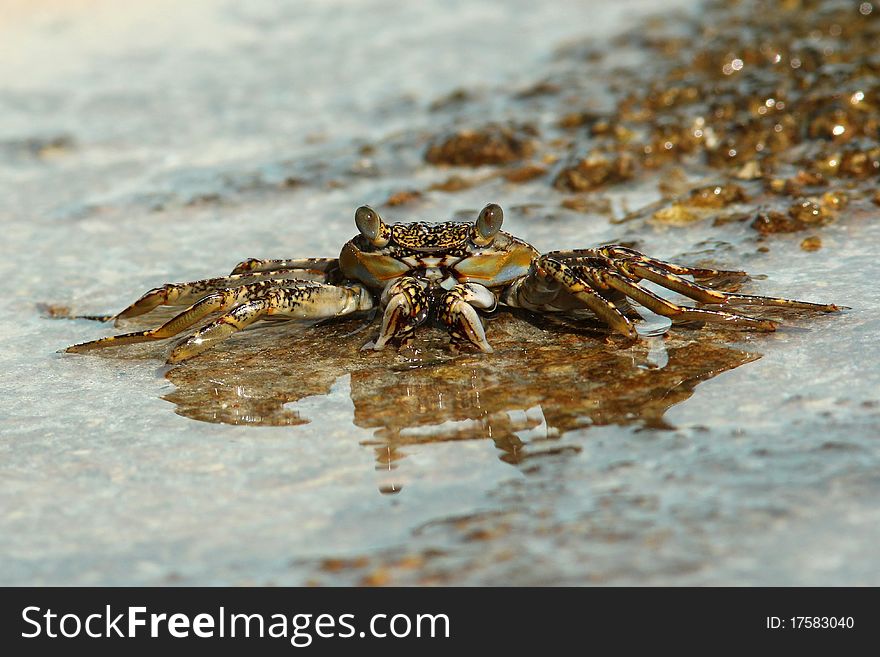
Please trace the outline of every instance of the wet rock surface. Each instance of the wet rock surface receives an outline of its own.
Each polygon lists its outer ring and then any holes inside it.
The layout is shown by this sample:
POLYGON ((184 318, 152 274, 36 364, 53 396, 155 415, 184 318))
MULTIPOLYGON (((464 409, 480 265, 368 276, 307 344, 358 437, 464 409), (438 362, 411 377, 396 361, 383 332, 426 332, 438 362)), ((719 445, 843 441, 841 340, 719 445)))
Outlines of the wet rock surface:
POLYGON ((367 12, 307 3, 189 3, 177 22, 163 20, 165 2, 132 4, 125 16, 108 3, 58 5, 43 14, 20 4, 2 33, 16 54, 0 64, 9 85, 0 92, 0 219, 7 228, 1 270, 11 286, 0 322, 3 400, 0 404, 0 537, 4 584, 877 584, 880 407, 877 164, 875 49, 880 11, 870 3, 787 1, 761 12, 753 2, 678 5, 647 21, 651 3, 592 5, 521 3, 502 15, 477 2, 453 17, 434 4, 367 12), (354 231, 353 208, 372 203, 388 221, 470 219, 490 200, 505 206, 505 229, 548 251, 620 241, 676 263, 749 271, 740 291, 847 305, 841 315, 781 314, 781 330, 769 335, 682 325, 633 345, 609 335, 596 321, 565 322, 498 312, 486 325, 495 354, 451 353, 441 332, 426 328, 408 348, 375 353, 360 350, 378 328, 369 316, 315 325, 288 323, 253 328, 183 365, 166 368, 167 342, 71 356, 53 351, 114 332, 93 322, 65 318, 120 309, 151 286, 224 273, 245 257, 335 256, 354 231), (577 15, 601 37, 575 31, 577 15))
POLYGON ((477 167, 484 165, 508 164, 519 161, 531 155, 534 149, 532 143, 536 131, 530 126, 509 126, 487 125, 479 128, 459 131, 447 136, 442 136, 429 146, 425 154, 425 159, 427 163, 477 167))
POLYGON ((198 420, 236 424, 281 425, 309 423, 309 419, 296 412, 296 402, 307 396, 325 394, 342 378, 348 376, 354 410, 354 424, 375 431, 376 439, 393 448, 407 443, 408 434, 414 443, 490 437, 517 462, 516 450, 524 445, 515 433, 542 426, 547 438, 584 425, 637 424, 663 429, 663 416, 669 407, 689 397, 697 383, 760 356, 722 346, 716 338, 698 341, 695 337, 654 338, 628 348, 622 344, 607 344, 598 327, 593 334, 580 335, 565 327, 542 330, 523 320, 502 312, 490 325, 494 354, 450 354, 447 337, 439 330, 424 329, 417 346, 404 347, 397 353, 360 352, 365 333, 349 321, 333 327, 321 326, 294 333, 249 336, 247 341, 172 370, 167 376, 177 390, 164 398, 176 404, 178 413, 198 420), (295 354, 322 353, 320 368, 311 362, 297 362, 295 354), (535 411, 539 418, 522 418, 521 426, 512 418, 535 411))

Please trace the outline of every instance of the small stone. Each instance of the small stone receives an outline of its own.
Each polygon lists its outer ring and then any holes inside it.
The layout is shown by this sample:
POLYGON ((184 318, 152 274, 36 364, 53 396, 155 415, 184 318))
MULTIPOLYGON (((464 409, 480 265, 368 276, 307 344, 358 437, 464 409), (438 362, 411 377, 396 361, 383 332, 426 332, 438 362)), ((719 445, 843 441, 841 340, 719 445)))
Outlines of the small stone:
POLYGON ((450 135, 437 138, 430 144, 425 154, 425 159, 428 163, 472 167, 513 163, 529 157, 534 151, 533 137, 537 134, 535 130, 529 126, 505 126, 490 124, 480 128, 461 130, 450 135))
POLYGON ((699 220, 701 216, 693 212, 683 205, 679 203, 673 203, 672 205, 657 211, 652 215, 652 219, 661 223, 669 225, 680 226, 689 224, 699 220))
POLYGON ((422 193, 417 190, 406 190, 394 193, 387 199, 385 204, 393 207, 411 203, 418 200, 422 197, 422 193))
POLYGON ((822 246, 822 242, 820 237, 816 236, 811 236, 804 239, 800 244, 800 248, 805 251, 811 252, 819 250, 822 246))

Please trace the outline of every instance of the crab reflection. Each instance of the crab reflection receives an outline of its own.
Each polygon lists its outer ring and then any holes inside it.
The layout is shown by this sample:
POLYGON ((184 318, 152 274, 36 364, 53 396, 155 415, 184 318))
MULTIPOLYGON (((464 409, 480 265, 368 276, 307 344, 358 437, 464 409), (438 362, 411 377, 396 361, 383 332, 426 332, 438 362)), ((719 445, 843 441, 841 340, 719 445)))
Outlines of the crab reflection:
MULTIPOLYGON (((500 459, 513 464, 560 448, 552 442, 564 432, 584 426, 613 424, 668 428, 663 416, 670 407, 689 398, 698 383, 753 360, 760 356, 724 346, 716 333, 706 330, 646 339, 633 345, 605 342, 602 337, 533 325, 501 314, 491 322, 496 353, 451 355, 445 347, 445 335, 425 331, 414 348, 376 353, 360 351, 366 336, 357 320, 277 335, 280 328, 272 328, 167 372, 176 390, 164 398, 175 403, 179 414, 202 421, 262 425, 299 425, 309 423, 316 413, 340 414, 339 420, 370 431, 363 444, 376 450, 377 469, 394 470, 408 446, 456 440, 491 439, 500 451, 500 459), (323 399, 331 396, 318 406, 308 400, 323 399)), ((393 481, 384 492, 398 492, 393 481)))

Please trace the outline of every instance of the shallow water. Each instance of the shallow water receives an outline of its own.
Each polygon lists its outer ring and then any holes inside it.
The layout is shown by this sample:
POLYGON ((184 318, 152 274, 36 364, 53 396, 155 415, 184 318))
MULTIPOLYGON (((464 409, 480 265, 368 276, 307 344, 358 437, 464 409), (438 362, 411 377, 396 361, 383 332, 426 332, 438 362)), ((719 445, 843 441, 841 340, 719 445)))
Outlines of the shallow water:
MULTIPOLYGON (((875 206, 854 204, 821 231, 822 249, 805 252, 798 233, 761 240, 744 222, 671 224, 638 214, 625 224, 608 221, 659 199, 656 176, 602 190, 610 211, 560 209, 560 194, 541 179, 512 183, 486 167, 473 171, 427 166, 421 154, 437 130, 491 120, 532 120, 544 127, 568 101, 555 95, 519 94, 545 77, 569 79, 582 69, 583 51, 607 50, 600 69, 632 66, 639 54, 605 39, 640 22, 653 3, 515 3, 427 4, 401 9, 394 3, 210 3, 118 3, 14 3, 0 34, 0 171, 4 294, 0 319, 0 552, 3 584, 599 583, 636 584, 879 584, 874 547, 879 540, 880 294, 875 286, 880 229, 875 206), (353 231, 352 209, 369 202, 391 220, 471 215, 491 199, 505 205, 505 228, 545 250, 623 240, 660 257, 750 271, 746 291, 851 305, 844 315, 789 315, 774 335, 682 327, 632 346, 593 330, 574 331, 502 313, 488 323, 494 355, 449 354, 441 335, 426 331, 413 349, 375 354, 358 349, 376 330, 357 319, 328 326, 273 326, 251 330, 177 369, 163 366, 166 343, 79 356, 54 351, 110 332, 95 322, 50 320, 37 304, 78 313, 113 312, 156 284, 223 273, 244 257, 334 256, 353 231), (455 173, 480 183, 453 194, 428 188, 455 173), (385 201, 407 189, 421 192, 401 207, 385 201), (463 88, 465 102, 436 102, 463 88)), ((595 86, 594 107, 609 106, 599 68, 571 84, 581 94, 595 86)))

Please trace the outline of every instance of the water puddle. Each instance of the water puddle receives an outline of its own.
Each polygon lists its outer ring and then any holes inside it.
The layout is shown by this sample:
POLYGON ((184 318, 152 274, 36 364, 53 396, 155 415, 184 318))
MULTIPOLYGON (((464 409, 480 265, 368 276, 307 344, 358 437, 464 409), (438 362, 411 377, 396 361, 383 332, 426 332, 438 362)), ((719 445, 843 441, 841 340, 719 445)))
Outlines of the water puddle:
POLYGON ((349 418, 334 417, 334 422, 372 431, 372 437, 361 443, 376 452, 377 467, 393 469, 403 457, 402 447, 448 441, 493 440, 502 460, 515 465, 554 448, 553 442, 570 429, 609 424, 669 428, 663 417, 668 409, 690 397, 698 383, 757 359, 759 355, 728 347, 702 332, 680 331, 674 336, 652 338, 627 347, 598 336, 538 326, 503 312, 488 324, 494 354, 451 354, 444 334, 429 328, 422 332, 413 347, 374 353, 359 349, 371 333, 359 329, 358 320, 305 328, 287 326, 249 332, 165 374, 176 390, 165 396, 182 416, 205 422, 252 425, 309 425, 324 406, 314 400, 328 394, 336 409, 350 407, 349 418))

